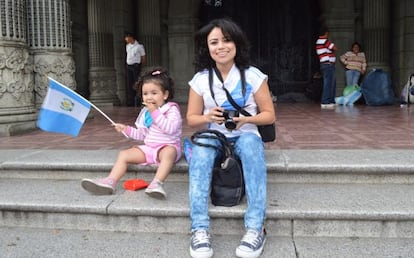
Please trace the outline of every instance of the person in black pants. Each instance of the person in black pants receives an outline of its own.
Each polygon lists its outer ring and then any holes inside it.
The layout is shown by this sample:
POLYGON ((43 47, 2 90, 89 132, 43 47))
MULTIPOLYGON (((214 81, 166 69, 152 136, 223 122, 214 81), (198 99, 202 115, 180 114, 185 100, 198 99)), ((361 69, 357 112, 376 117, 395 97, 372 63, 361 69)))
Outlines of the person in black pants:
POLYGON ((135 105, 136 106, 140 105, 140 98, 134 88, 134 84, 138 81, 141 70, 141 65, 144 65, 146 61, 146 58, 144 46, 137 41, 132 33, 125 33, 126 51, 126 60, 127 68, 126 66, 127 81, 126 102, 127 106, 131 106, 135 105))

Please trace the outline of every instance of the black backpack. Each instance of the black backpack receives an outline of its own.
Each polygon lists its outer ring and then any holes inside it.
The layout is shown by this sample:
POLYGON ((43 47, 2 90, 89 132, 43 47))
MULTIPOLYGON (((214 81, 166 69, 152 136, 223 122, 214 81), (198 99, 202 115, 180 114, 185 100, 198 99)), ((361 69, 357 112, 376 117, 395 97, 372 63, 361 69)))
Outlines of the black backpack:
POLYGON ((216 206, 223 206, 230 207, 239 204, 245 193, 245 189, 242 166, 239 158, 234 155, 233 148, 228 142, 224 134, 215 130, 201 130, 192 135, 191 139, 194 144, 205 147, 218 149, 221 153, 216 160, 213 170, 210 195, 212 204, 216 206), (220 141, 221 145, 221 148, 216 146, 197 142, 200 138, 216 139, 220 141))

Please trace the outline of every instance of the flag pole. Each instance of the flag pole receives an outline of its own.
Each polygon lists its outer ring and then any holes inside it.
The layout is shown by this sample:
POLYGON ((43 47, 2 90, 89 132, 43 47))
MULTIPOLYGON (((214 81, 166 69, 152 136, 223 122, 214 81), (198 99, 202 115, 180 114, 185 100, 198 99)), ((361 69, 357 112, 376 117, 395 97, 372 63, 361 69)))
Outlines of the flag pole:
MULTIPOLYGON (((90 104, 92 108, 93 107, 96 110, 102 115, 113 125, 117 124, 116 123, 100 109, 91 102, 73 90, 59 82, 50 77, 47 77, 48 79, 53 81, 57 83, 63 87, 71 91, 79 97, 90 104)), ((122 131, 122 134, 127 138, 129 137, 122 131)))

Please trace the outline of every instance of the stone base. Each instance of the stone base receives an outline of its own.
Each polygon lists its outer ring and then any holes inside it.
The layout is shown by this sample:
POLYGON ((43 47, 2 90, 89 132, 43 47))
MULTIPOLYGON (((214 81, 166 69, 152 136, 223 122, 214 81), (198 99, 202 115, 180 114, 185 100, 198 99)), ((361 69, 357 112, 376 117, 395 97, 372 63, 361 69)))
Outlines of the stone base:
POLYGON ((0 135, 1 137, 6 136, 11 136, 25 133, 33 131, 37 129, 36 122, 36 120, 32 120, 34 121, 21 122, 5 124, 0 124, 0 135))

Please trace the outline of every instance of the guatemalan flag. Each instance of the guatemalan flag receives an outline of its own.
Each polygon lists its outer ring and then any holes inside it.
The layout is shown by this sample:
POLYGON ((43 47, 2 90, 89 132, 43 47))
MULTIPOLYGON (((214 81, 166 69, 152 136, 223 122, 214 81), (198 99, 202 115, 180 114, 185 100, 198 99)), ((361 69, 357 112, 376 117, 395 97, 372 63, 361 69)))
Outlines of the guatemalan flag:
POLYGON ((37 126, 44 131, 60 133, 71 135, 75 137, 77 136, 91 108, 91 103, 81 96, 69 88, 50 78, 49 79, 49 87, 38 116, 37 126))

